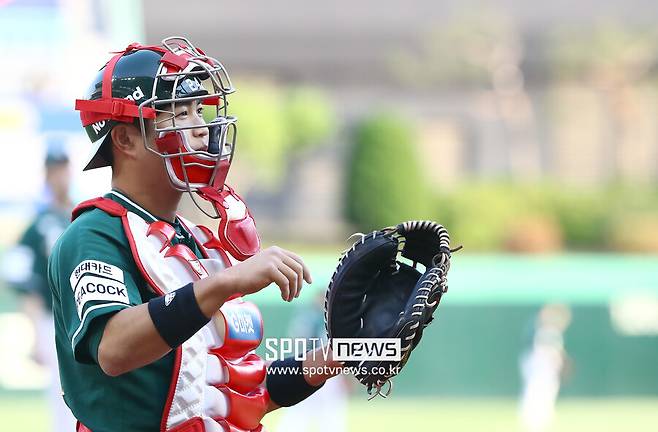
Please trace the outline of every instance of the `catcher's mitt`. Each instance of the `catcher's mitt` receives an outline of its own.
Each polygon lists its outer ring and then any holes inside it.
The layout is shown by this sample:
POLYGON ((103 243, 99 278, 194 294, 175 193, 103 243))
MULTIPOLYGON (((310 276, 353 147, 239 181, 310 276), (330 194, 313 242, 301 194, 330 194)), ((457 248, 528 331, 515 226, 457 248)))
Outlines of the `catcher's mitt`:
POLYGON ((447 291, 447 273, 449 269, 451 252, 448 231, 439 224, 429 221, 409 221, 396 226, 366 234, 343 254, 329 284, 325 301, 325 324, 330 342, 334 338, 399 338, 401 342, 401 361, 362 361, 344 362, 344 366, 351 366, 357 379, 368 388, 369 395, 375 388, 376 394, 388 395, 391 386, 390 379, 399 372, 420 340, 424 329, 433 319, 433 315, 443 294, 447 291), (415 268, 418 262, 425 267, 423 274, 415 268), (382 386, 388 382, 390 386, 386 392, 382 394, 382 386), (412 265, 401 262, 400 257, 406 258, 412 265))

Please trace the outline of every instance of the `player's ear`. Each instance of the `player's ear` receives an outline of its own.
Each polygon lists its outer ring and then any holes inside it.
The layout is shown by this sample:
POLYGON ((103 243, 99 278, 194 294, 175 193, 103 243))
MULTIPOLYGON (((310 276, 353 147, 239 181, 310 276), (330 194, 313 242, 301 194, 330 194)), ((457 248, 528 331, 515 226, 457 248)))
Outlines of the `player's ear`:
POLYGON ((132 124, 120 123, 113 128, 111 132, 112 143, 115 151, 133 158, 137 156, 137 155, 143 147, 141 131, 132 124))
MULTIPOLYGON (((156 135, 155 128, 155 123, 153 120, 149 119, 145 119, 144 121, 145 127, 145 132, 147 140, 150 143, 154 140, 156 135)), ((140 133, 141 135, 141 129, 137 128, 140 133)))

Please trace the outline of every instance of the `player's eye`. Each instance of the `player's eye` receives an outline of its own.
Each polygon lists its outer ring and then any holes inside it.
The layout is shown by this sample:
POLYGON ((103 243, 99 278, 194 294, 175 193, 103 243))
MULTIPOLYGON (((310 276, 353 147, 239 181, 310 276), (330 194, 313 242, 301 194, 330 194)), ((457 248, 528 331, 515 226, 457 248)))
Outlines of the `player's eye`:
POLYGON ((203 105, 199 105, 197 109, 197 114, 200 116, 202 116, 203 112, 204 108, 203 110, 203 105))
POLYGON ((188 111, 187 108, 183 108, 185 109, 181 109, 176 115, 177 119, 179 117, 183 117, 188 115, 188 111))

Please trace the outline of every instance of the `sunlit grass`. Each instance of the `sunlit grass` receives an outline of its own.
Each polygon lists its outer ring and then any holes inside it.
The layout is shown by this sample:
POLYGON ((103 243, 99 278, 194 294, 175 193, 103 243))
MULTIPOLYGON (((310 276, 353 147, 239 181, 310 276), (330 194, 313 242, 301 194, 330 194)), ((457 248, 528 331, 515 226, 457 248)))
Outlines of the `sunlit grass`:
MULTIPOLYGON (((348 415, 349 432, 365 431, 394 432, 410 430, 465 432, 521 432, 517 417, 516 401, 508 399, 454 399, 432 398, 396 398, 394 394, 389 400, 377 399, 370 402, 357 398, 350 400, 348 415)), ((550 432, 585 432, 589 431, 604 432, 646 432, 658 430, 658 398, 624 398, 572 399, 559 400, 555 420, 550 432)), ((49 417, 44 399, 34 396, 13 397, 6 394, 0 398, 0 413, 3 431, 22 432, 47 432, 49 417)), ((264 423, 270 432, 277 432, 276 425, 283 413, 279 411, 266 416, 264 423)), ((308 431, 318 430, 316 425, 308 431)), ((301 429, 289 432, 305 432, 301 429)))

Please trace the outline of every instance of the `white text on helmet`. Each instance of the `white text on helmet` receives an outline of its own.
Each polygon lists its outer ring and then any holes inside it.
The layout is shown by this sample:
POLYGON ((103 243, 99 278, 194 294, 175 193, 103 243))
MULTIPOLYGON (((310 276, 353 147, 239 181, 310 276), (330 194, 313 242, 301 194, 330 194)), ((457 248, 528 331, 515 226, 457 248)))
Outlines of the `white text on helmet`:
POLYGON ((144 97, 144 94, 142 90, 138 85, 135 90, 132 94, 125 97, 125 99, 136 101, 144 97))
MULTIPOLYGON (((133 101, 137 101, 145 96, 142 89, 138 85, 135 90, 132 94, 127 96, 124 98, 133 101)), ((106 121, 101 121, 92 124, 92 128, 94 132, 98 135, 106 124, 106 121)))
POLYGON ((95 133, 98 134, 99 134, 103 127, 105 126, 106 122, 107 121, 99 121, 101 122, 94 123, 93 122, 92 127, 95 133))

